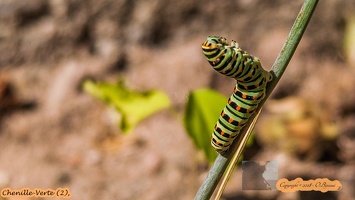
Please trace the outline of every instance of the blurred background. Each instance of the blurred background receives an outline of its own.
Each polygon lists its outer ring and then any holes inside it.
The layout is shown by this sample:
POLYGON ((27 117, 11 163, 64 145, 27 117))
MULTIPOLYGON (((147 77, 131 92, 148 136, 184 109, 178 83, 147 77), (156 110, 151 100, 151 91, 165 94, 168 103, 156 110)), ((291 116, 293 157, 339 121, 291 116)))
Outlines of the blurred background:
MULTIPOLYGON (((0 0, 0 188, 51 188, 66 187, 72 192, 72 199, 192 199, 208 172, 209 164, 204 156, 195 146, 186 133, 182 121, 183 114, 189 92, 201 88, 212 88, 229 97, 236 82, 215 72, 206 61, 201 51, 201 45, 208 35, 221 35, 230 40, 237 40, 242 49, 260 58, 265 69, 270 70, 304 1, 275 0, 271 1, 235 0, 220 1, 198 0, 192 1, 134 0, 0 0), (122 77, 129 88, 139 91, 158 89, 167 94, 172 102, 172 109, 166 109, 144 120, 130 134, 124 135, 110 115, 108 107, 82 90, 82 82, 88 78, 108 82, 115 82, 122 77)), ((292 179, 299 177, 305 179, 325 178, 341 180, 343 187, 342 191, 325 193, 315 192, 282 193, 275 191, 241 191, 241 170, 236 170, 225 191, 224 199, 355 199, 355 61, 354 38, 355 2, 351 0, 328 0, 320 1, 298 48, 285 73, 265 107, 256 128, 254 142, 245 150, 244 159, 264 161, 277 160, 279 169, 278 177, 292 179)))

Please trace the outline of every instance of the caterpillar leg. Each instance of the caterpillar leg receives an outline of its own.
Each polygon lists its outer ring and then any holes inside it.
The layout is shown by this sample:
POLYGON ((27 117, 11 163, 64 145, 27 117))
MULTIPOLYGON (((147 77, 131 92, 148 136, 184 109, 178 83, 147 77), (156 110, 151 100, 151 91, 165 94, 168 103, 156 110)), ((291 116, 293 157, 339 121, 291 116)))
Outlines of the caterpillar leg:
POLYGON ((265 75, 267 83, 268 82, 270 82, 273 78, 272 74, 270 72, 266 72, 265 75))
POLYGON ((220 154, 224 154, 229 148, 229 145, 228 148, 223 145, 219 143, 213 138, 211 140, 211 144, 212 146, 215 150, 217 152, 220 154))
POLYGON ((234 134, 230 132, 223 128, 221 127, 224 126, 220 124, 220 121, 218 121, 212 134, 211 140, 211 144, 214 149, 219 153, 223 153, 223 152, 227 151, 230 145, 237 134, 234 134))
POLYGON ((236 41, 232 40, 230 46, 232 47, 239 48, 239 45, 236 41))

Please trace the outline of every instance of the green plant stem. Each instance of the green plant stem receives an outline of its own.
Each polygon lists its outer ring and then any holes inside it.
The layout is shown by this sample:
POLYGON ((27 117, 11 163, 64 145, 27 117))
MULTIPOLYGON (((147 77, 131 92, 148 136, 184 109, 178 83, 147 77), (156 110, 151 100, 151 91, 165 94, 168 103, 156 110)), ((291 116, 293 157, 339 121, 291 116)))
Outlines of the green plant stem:
MULTIPOLYGON (((285 70, 293 55, 298 45, 315 9, 318 2, 318 0, 305 0, 303 5, 292 27, 288 37, 271 70, 271 72, 273 75, 273 79, 268 85, 266 89, 266 96, 263 100, 259 105, 258 110, 254 113, 258 113, 264 103, 276 86, 285 70)), ((245 134, 255 116, 254 114, 249 120, 245 127, 241 131, 236 140, 231 146, 229 151, 224 155, 219 154, 209 172, 206 178, 199 189, 195 197, 195 200, 207 200, 211 197, 231 159, 234 153, 237 152, 239 153, 238 158, 245 147, 245 138, 249 136, 245 134)))

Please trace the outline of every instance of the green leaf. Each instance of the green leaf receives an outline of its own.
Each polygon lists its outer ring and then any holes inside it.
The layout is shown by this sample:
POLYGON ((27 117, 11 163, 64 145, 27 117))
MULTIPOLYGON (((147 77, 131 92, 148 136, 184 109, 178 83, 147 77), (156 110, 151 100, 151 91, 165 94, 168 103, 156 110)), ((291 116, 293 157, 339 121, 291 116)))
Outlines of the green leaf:
POLYGON ((350 64, 353 64, 353 67, 355 63, 355 15, 353 15, 346 20, 346 26, 344 34, 344 46, 345 54, 346 58, 350 64))
POLYGON ((123 81, 119 81, 117 84, 105 83, 95 83, 90 80, 84 81, 83 87, 84 91, 88 93, 101 100, 107 104, 114 107, 118 111, 122 114, 122 118, 120 122, 120 127, 123 132, 126 133, 130 132, 136 125, 144 119, 161 110, 170 107, 171 103, 168 97, 163 92, 155 90, 144 92, 137 92, 129 89, 125 87, 123 81))
POLYGON ((221 94, 213 90, 209 89, 201 89, 192 92, 189 94, 188 101, 186 105, 184 119, 184 124, 188 134, 192 139, 196 146, 203 151, 209 161, 213 162, 217 155, 216 151, 213 148, 210 143, 212 131, 221 112, 227 101, 227 98, 221 94))

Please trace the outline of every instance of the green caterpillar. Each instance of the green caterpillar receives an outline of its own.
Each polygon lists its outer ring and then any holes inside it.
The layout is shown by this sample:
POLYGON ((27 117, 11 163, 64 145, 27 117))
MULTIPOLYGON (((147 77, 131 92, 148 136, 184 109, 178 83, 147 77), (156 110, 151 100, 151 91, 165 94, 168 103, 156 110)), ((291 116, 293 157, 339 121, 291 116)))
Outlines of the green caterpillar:
POLYGON ((212 134, 211 144, 219 154, 227 151, 234 139, 246 123, 251 115, 253 114, 259 103, 265 97, 265 90, 267 82, 271 81, 272 77, 271 73, 265 71, 262 67, 259 59, 250 55, 246 52, 240 49, 238 44, 234 41, 229 45, 225 38, 217 36, 209 36, 206 41, 202 44, 202 50, 208 61, 214 69, 220 73, 237 80, 237 83, 232 94, 228 100, 227 104, 223 110, 216 124, 212 134))

